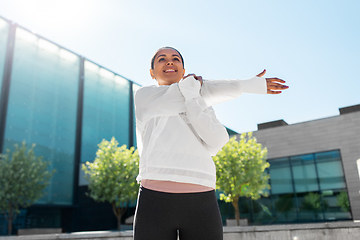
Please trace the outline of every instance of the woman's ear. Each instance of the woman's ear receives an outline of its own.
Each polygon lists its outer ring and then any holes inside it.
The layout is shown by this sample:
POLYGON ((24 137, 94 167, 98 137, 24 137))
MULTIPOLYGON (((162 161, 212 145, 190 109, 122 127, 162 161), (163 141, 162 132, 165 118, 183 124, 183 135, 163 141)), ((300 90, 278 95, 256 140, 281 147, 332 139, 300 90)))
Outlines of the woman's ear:
POLYGON ((185 69, 183 69, 183 73, 182 77, 184 77, 185 73, 185 69))
POLYGON ((153 69, 150 69, 150 74, 153 80, 154 78, 155 80, 155 77, 153 69))

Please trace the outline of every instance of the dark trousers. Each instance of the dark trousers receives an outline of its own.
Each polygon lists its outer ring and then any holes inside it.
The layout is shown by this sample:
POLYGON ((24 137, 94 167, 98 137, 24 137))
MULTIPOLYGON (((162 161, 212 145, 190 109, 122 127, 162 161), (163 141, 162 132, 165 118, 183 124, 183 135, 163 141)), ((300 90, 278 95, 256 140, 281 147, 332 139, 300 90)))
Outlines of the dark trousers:
POLYGON ((134 221, 134 240, 176 240, 179 232, 179 240, 223 240, 223 231, 222 222, 216 196, 214 191, 194 193, 170 193, 160 192, 148 189, 141 186, 139 192, 134 221))

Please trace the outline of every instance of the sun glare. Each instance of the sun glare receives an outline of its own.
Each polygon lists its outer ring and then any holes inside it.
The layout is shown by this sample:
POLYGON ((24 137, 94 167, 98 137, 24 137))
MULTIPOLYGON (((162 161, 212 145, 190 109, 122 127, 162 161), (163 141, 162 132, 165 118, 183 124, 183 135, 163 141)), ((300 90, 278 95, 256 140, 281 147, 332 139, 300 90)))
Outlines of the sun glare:
POLYGON ((16 30, 16 36, 26 41, 34 43, 32 42, 35 42, 38 38, 38 37, 32 33, 19 27, 17 27, 16 30))
POLYGON ((78 60, 78 56, 75 54, 68 51, 64 49, 61 49, 60 52, 60 57, 69 61, 74 62, 77 60, 78 60))
POLYGON ((114 77, 114 73, 111 72, 103 68, 101 68, 99 74, 100 72, 100 75, 106 78, 108 78, 113 79, 114 77))
POLYGON ((137 90, 141 88, 142 87, 136 84, 133 84, 133 92, 135 93, 137 90))
POLYGON ((72 29, 77 28, 88 20, 94 7, 93 1, 79 0, 36 0, 32 1, 26 0, 16 1, 18 10, 22 14, 26 16, 33 24, 31 25, 36 28, 30 30, 37 32, 40 28, 49 27, 57 29, 72 29))
POLYGON ((50 52, 57 53, 59 51, 59 47, 56 45, 48 41, 43 39, 39 39, 39 43, 38 41, 39 48, 43 49, 50 52))
POLYGON ((115 82, 122 86, 127 86, 128 85, 128 81, 125 79, 117 75, 115 75, 115 82))
POLYGON ((7 22, 2 19, 0 19, 0 29, 2 29, 6 27, 7 26, 7 22))
POLYGON ((85 68, 89 70, 94 72, 98 72, 99 70, 99 66, 91 62, 87 61, 85 61, 85 68))

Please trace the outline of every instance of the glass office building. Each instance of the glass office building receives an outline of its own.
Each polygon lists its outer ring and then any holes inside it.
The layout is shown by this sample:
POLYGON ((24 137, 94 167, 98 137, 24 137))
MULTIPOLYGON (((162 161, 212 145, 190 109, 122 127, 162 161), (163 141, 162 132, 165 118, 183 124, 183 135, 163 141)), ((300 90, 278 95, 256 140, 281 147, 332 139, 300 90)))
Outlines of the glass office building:
MULTIPOLYGON (((98 144, 104 139, 116 138, 120 145, 136 146, 133 94, 141 86, 77 54, 0 17, 0 152, 14 149, 14 144, 20 145, 24 140, 28 145, 36 143, 35 153, 50 163, 49 168, 56 171, 43 197, 32 206, 22 211, 14 223, 14 232, 20 228, 62 228, 64 232, 91 230, 116 229, 116 220, 112 212, 110 203, 97 203, 85 195, 87 187, 79 183, 80 167, 82 163, 94 160, 98 144)), ((240 199, 241 217, 247 218, 252 225, 352 219, 351 211, 342 210, 337 203, 337 196, 347 191, 342 163, 342 149, 334 149, 327 151, 309 152, 305 154, 286 155, 282 157, 270 158, 270 196, 256 201, 240 199)), ((224 224, 226 218, 234 216, 232 206, 219 201, 224 224)), ((0 215, 0 234, 6 234, 6 220, 0 215)), ((135 208, 134 204, 123 218, 133 215, 135 208)), ((230 135, 236 134, 233 130, 227 129, 230 135)))
MULTIPOLYGON (((94 160, 98 143, 103 139, 110 139, 113 135, 121 145, 135 146, 134 128, 133 89, 137 90, 140 86, 127 79, 96 64, 60 46, 0 17, 0 81, 1 98, 0 145, 2 151, 14 149, 14 143, 19 145, 24 141, 29 145, 36 143, 35 155, 43 156, 43 160, 50 162, 50 170, 57 170, 44 192, 44 196, 22 214, 17 222, 22 227, 62 227, 65 217, 73 217, 75 204, 79 204, 77 199, 78 183, 78 174, 81 163, 94 160), (26 218, 26 224, 19 223, 26 218)), ((69 231, 75 227, 73 223, 66 227, 69 231)))
POLYGON ((45 161, 49 161, 51 169, 57 170, 46 190, 47 194, 37 203, 71 205, 73 196, 75 139, 77 108, 77 101, 80 58, 74 54, 32 34, 17 26, 15 36, 12 67, 7 108, 3 149, 12 149, 14 144, 21 144, 22 140, 28 143, 36 143, 35 151, 37 155, 43 156, 45 161))
MULTIPOLYGON (((7 39, 8 32, 9 26, 8 22, 0 18, 0 76, 3 76, 5 64, 6 49, 7 39)), ((2 78, 0 78, 0 91, 1 93, 2 83, 2 78)))

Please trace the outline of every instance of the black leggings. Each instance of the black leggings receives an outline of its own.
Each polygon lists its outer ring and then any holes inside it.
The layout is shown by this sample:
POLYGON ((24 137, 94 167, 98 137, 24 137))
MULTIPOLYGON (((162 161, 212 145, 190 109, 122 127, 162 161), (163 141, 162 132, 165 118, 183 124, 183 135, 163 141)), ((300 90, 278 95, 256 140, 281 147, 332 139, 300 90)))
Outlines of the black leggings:
POLYGON ((223 240, 223 231, 222 222, 216 196, 214 190, 205 192, 193 193, 168 193, 151 190, 141 186, 139 192, 134 221, 134 240, 177 240, 177 232, 179 232, 179 240, 223 240))

